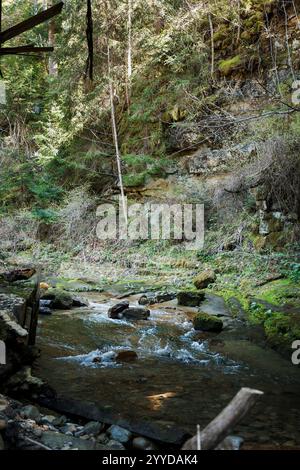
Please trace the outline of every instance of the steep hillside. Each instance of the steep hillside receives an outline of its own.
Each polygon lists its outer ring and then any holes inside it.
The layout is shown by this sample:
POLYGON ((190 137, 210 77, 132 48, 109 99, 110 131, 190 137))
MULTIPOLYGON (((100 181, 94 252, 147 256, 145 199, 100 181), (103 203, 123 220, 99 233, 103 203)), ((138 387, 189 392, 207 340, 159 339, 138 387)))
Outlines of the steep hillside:
MULTIPOLYGON (((29 57, 3 57, 1 67, 7 90, 7 104, 1 108, 0 120, 1 134, 0 207, 1 214, 0 245, 3 264, 38 259, 48 275, 55 272, 66 278, 96 278, 104 282, 125 276, 129 283, 137 277, 149 277, 155 272, 159 282, 188 287, 199 269, 214 268, 217 281, 209 287, 230 300, 233 291, 253 321, 264 325, 270 339, 277 348, 299 336, 298 318, 278 311, 270 320, 268 304, 299 309, 300 260, 299 255, 300 179, 299 137, 300 123, 298 96, 300 73, 300 2, 280 0, 219 0, 208 2, 172 0, 134 1, 130 24, 126 2, 94 0, 94 81, 86 77, 85 4, 76 0, 68 2, 56 26, 54 59, 59 74, 50 74, 48 61, 29 57), (188 252, 180 241, 161 240, 102 242, 96 236, 96 207, 103 202, 117 202, 120 189, 112 130, 109 83, 112 87, 124 186, 129 202, 205 203, 205 242, 203 250, 188 252), (256 296, 267 304, 255 301, 256 296)), ((33 9, 32 3, 24 0, 17 7, 9 2, 5 6, 3 22, 8 26, 12 20, 22 18, 33 9)), ((42 26, 36 31, 23 34, 29 42, 46 40, 49 30, 42 26)))

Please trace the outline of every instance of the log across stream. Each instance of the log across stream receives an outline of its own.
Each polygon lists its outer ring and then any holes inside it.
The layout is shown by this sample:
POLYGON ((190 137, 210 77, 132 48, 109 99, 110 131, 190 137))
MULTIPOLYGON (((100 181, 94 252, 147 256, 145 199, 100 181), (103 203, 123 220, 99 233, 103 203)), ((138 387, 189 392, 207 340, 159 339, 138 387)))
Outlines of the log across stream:
MULTIPOLYGON (((234 433, 244 438, 246 448, 264 447, 269 448, 300 446, 300 431, 299 427, 300 411, 299 395, 300 389, 300 374, 298 369, 275 352, 250 340, 250 333, 245 325, 228 328, 219 334, 195 332, 190 321, 191 309, 177 306, 175 300, 151 306, 151 317, 146 321, 111 320, 107 316, 107 309, 119 301, 109 294, 89 293, 90 306, 66 311, 56 311, 49 317, 40 317, 37 342, 43 353, 35 365, 35 374, 47 380, 57 392, 62 408, 73 403, 69 412, 80 415, 89 409, 91 414, 86 418, 93 418, 94 410, 104 422, 118 422, 142 434, 171 444, 179 442, 185 433, 194 434, 198 423, 203 428, 225 407, 241 387, 250 387, 264 391, 262 399, 254 408, 234 429, 234 433), (129 362, 115 362, 115 353, 122 350, 136 351, 138 358, 129 362)), ((131 295, 128 299, 132 305, 137 304, 137 297, 131 295)), ((212 309, 217 305, 213 298, 207 307, 212 309)))

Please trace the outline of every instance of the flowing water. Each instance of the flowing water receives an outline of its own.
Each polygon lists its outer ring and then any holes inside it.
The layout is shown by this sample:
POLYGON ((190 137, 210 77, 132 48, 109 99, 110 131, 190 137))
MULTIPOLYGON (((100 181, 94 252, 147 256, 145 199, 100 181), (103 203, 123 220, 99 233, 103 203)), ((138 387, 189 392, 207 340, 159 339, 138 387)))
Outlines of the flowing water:
MULTIPOLYGON (((54 312, 52 316, 39 318, 38 344, 43 352, 36 365, 36 373, 47 381, 61 396, 96 403, 101 409, 114 412, 124 419, 156 423, 160 428, 177 427, 193 434, 198 423, 203 427, 216 416, 242 386, 255 387, 265 392, 263 399, 233 432, 245 438, 246 442, 269 446, 300 446, 300 370, 274 352, 256 345, 248 340, 227 332, 227 336, 205 333, 194 331, 190 320, 193 309, 177 307, 175 300, 151 307, 150 320, 143 321, 111 320, 107 315, 108 308, 120 300, 104 294, 94 293, 90 295, 90 307, 54 312), (127 363, 119 363, 114 359, 119 350, 134 350, 138 356, 137 360, 127 363)), ((132 306, 138 302, 135 296, 128 299, 132 306)), ((208 302, 207 308, 212 309, 208 302)))

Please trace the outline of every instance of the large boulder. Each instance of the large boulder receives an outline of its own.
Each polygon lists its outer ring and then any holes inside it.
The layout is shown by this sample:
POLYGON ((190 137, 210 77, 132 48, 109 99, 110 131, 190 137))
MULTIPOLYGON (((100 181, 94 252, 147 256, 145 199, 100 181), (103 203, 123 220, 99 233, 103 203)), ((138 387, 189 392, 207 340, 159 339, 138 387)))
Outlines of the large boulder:
POLYGON ((49 300, 51 301, 47 308, 66 310, 68 310, 74 307, 88 306, 88 301, 80 297, 73 295, 66 291, 59 289, 54 288, 49 290, 42 294, 41 299, 44 300, 49 300))
POLYGON ((205 293, 198 291, 200 292, 194 291, 182 291, 177 294, 177 296, 178 304, 184 306, 196 307, 199 306, 204 299, 205 297, 205 293))
POLYGON ((24 406, 20 411, 21 417, 25 418, 26 419, 30 419, 36 421, 38 421, 40 418, 40 413, 37 407, 36 407, 32 405, 26 405, 28 406, 24 406))
POLYGON ((123 318, 123 311, 129 307, 129 302, 127 301, 122 301, 111 307, 108 311, 108 317, 112 318, 113 319, 119 319, 123 318))
POLYGON ((146 320, 149 318, 150 314, 150 310, 140 307, 129 307, 122 311, 124 318, 132 320, 146 320))
POLYGON ((196 276, 196 277, 193 281, 194 284, 197 289, 204 289, 210 284, 214 283, 216 279, 216 275, 214 271, 211 269, 207 269, 196 276))
POLYGON ((223 328, 223 323, 221 319, 217 317, 203 312, 198 312, 195 316, 193 320, 193 325, 195 330, 199 330, 213 332, 220 332, 223 328))

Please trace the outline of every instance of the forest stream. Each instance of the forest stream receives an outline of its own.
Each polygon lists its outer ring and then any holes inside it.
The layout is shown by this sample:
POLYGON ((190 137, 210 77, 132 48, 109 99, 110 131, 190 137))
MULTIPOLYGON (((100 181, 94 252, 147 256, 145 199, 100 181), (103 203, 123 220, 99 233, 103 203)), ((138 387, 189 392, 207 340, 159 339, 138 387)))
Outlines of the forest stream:
MULTIPOLYGON (((58 396, 82 402, 92 402, 109 417, 121 419, 126 422, 139 422, 147 436, 146 424, 150 422, 157 426, 157 440, 172 442, 173 438, 169 431, 176 428, 193 434, 198 423, 203 427, 220 412, 242 386, 253 387, 264 391, 264 397, 249 415, 234 429, 234 433, 243 438, 248 446, 285 447, 300 445, 300 406, 299 402, 300 382, 299 370, 272 350, 254 341, 249 327, 232 320, 222 299, 209 294, 202 308, 223 318, 225 329, 220 334, 195 331, 190 320, 194 308, 177 306, 177 299, 150 306, 151 314, 148 320, 133 321, 112 319, 107 316, 108 308, 120 301, 113 293, 87 293, 90 305, 66 311, 55 311, 53 315, 40 317, 37 343, 43 352, 35 366, 35 373, 46 380, 56 391, 58 396), (129 362, 115 362, 116 352, 128 350, 137 352, 137 359, 129 362)), ((138 304, 138 295, 130 295, 126 298, 133 306, 138 304)))

